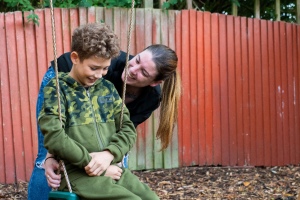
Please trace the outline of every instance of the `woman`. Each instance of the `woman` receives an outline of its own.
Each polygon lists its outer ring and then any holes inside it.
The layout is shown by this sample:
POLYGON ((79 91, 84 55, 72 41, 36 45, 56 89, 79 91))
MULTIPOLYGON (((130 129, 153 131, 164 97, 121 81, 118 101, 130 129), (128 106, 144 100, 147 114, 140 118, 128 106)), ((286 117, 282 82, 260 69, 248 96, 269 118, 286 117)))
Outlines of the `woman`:
MULTIPOLYGON (((152 112, 160 106, 160 120, 158 129, 156 135, 157 139, 161 139, 161 150, 167 148, 171 140, 173 129, 177 119, 177 106, 180 94, 180 84, 179 75, 177 69, 177 57, 175 52, 167 46, 158 44, 149 46, 130 60, 127 75, 125 99, 125 103, 130 113, 130 120, 134 123, 135 127, 149 118, 152 112), (162 89, 159 85, 164 82, 162 89)), ((60 182, 60 176, 55 174, 53 170, 57 169, 58 163, 48 155, 44 164, 44 159, 47 152, 43 145, 43 136, 38 126, 38 136, 39 146, 38 155, 28 188, 28 199, 48 199, 47 195, 50 190, 46 183, 48 181, 49 186, 56 188, 60 182), (47 181, 44 173, 48 177, 47 181), (45 197, 40 196, 45 194, 45 197)), ((125 77, 126 53, 121 52, 120 56, 112 61, 111 65, 107 74, 104 78, 112 82, 122 98, 123 84, 125 77)), ((72 66, 69 53, 66 53, 58 58, 58 70, 61 72, 69 72, 72 66)), ((51 78, 55 76, 53 67, 50 67, 44 77, 40 90, 41 91, 51 78)), ((41 103, 43 98, 40 91, 37 104, 37 115, 42 107, 41 103)), ((54 66, 53 61, 51 66, 54 66)))

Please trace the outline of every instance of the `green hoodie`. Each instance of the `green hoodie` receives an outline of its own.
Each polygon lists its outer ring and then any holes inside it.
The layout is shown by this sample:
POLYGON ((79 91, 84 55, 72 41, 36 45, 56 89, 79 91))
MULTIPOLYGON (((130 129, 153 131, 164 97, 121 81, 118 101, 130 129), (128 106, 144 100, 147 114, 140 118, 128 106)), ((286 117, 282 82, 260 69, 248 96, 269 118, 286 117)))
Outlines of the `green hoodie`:
POLYGON ((60 73, 59 78, 61 109, 61 115, 62 123, 60 123, 58 104, 58 99, 56 89, 56 80, 52 79, 44 89, 44 104, 38 120, 41 130, 44 135, 44 144, 50 153, 55 155, 60 159, 64 160, 69 173, 78 168, 82 170, 91 160, 90 152, 99 152, 105 150, 109 150, 114 156, 113 164, 121 161, 124 155, 131 149, 135 142, 137 135, 133 123, 130 121, 128 109, 124 106, 123 124, 120 130, 120 120, 122 101, 113 84, 102 78, 96 81, 94 85, 86 89, 66 73, 60 73))

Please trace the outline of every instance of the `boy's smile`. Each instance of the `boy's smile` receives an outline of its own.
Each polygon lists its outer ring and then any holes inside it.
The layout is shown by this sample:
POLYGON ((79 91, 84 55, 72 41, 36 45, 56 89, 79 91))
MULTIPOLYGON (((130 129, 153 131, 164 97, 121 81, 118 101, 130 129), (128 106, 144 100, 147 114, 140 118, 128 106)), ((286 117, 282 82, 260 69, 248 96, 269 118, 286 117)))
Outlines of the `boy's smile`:
POLYGON ((108 67, 110 66, 111 60, 112 59, 105 59, 107 58, 93 56, 82 61, 80 61, 80 60, 77 53, 72 51, 71 55, 71 59, 73 63, 73 66, 69 74, 70 76, 78 82, 85 87, 87 87, 91 86, 99 79, 106 75, 108 71, 108 67))

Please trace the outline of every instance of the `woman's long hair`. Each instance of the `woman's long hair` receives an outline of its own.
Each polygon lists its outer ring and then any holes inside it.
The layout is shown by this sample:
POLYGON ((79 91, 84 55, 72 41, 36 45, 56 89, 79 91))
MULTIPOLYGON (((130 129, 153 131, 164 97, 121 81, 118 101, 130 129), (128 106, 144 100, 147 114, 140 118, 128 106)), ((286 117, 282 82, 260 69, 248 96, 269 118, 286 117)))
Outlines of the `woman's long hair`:
POLYGON ((156 138, 161 140, 161 151, 167 148, 171 140, 173 133, 174 128, 177 122, 178 114, 178 104, 181 92, 181 86, 180 77, 177 68, 178 59, 176 54, 173 50, 166 46, 159 44, 149 46, 145 49, 151 52, 153 57, 152 59, 156 66, 158 73, 157 78, 156 76, 155 81, 163 80, 162 91, 162 99, 160 107, 159 122, 159 126, 156 134, 156 138))

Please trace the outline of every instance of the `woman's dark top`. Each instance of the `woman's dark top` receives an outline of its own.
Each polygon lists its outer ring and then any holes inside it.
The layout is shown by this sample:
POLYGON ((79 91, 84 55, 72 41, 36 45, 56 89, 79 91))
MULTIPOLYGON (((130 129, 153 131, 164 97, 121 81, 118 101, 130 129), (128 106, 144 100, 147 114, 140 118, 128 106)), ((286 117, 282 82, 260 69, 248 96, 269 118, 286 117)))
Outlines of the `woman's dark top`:
MULTIPOLYGON (((159 107, 161 99, 161 90, 160 85, 154 87, 148 86, 144 87, 142 92, 138 98, 131 102, 126 105, 130 113, 130 118, 133 123, 135 127, 149 118, 152 112, 159 107)), ((108 80, 112 82, 116 88, 120 96, 122 97, 123 83, 121 76, 124 69, 126 65, 126 52, 121 51, 119 57, 112 59, 108 72, 104 77, 107 81, 108 80)), ((70 58, 70 52, 69 52, 62 55, 57 59, 58 69, 59 72, 69 72, 73 65, 70 58)), ((54 66, 54 62, 52 60, 51 65, 54 66)), ((129 59, 130 59, 134 56, 130 56, 129 59)))

